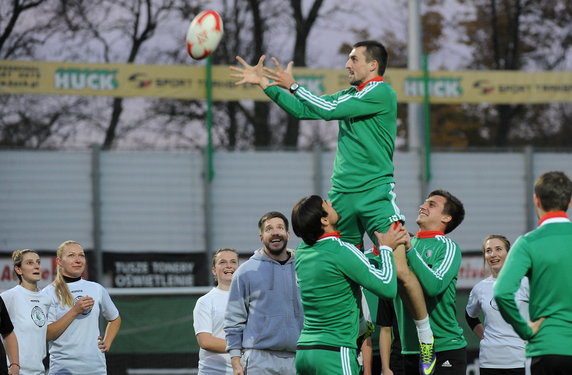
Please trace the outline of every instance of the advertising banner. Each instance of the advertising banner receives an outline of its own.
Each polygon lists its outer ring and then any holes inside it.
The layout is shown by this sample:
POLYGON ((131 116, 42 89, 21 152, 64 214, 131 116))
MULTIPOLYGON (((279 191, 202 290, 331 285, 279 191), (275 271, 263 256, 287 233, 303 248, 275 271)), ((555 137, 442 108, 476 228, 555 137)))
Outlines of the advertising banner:
MULTIPOLYGON (((206 88, 205 67, 195 66, 171 65, 107 64, 0 60, 0 94, 30 94, 129 97, 150 97, 201 100, 206 99, 206 88)), ((494 103, 498 104, 568 102, 572 101, 572 72, 471 71, 430 71, 429 83, 430 101, 435 104, 454 103, 494 103)), ((251 85, 236 86, 233 79, 229 77, 230 71, 228 66, 212 66, 212 88, 213 100, 218 101, 252 100, 263 101, 269 100, 259 88, 251 85)), ((328 94, 349 88, 346 70, 295 68, 294 73, 299 83, 317 94, 328 94)), ((423 98, 423 79, 422 72, 388 68, 384 79, 396 90, 399 102, 421 102, 423 98)))
POLYGON ((142 288, 146 287, 163 288, 189 287, 206 285, 208 281, 208 274, 211 266, 204 263, 204 254, 161 254, 157 253, 147 254, 130 254, 106 253, 105 258, 106 268, 111 271, 112 279, 112 287, 117 288, 142 288))
POLYGON ((463 254, 460 268, 458 274, 457 285, 457 289, 470 289, 477 283, 485 278, 489 276, 486 271, 484 262, 482 254, 476 255, 463 254))
MULTIPOLYGON (((0 266, 1 270, 0 279, 0 291, 8 290, 19 284, 19 280, 13 270, 13 262, 11 258, 5 257, 7 258, 0 258, 0 266)), ((56 257, 52 256, 47 256, 41 255, 41 278, 37 285, 41 289, 51 283, 55 278, 57 272, 56 257)))

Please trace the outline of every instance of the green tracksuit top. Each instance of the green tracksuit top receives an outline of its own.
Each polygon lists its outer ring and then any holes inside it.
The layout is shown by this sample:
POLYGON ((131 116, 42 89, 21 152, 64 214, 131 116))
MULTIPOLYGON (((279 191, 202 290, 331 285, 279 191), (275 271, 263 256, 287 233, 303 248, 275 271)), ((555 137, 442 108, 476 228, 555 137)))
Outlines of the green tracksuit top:
MULTIPOLYGON (((377 322, 379 299, 379 297, 368 290, 363 288, 363 294, 367 303, 372 323, 374 323, 376 327, 374 332, 371 336, 371 342, 372 346, 373 356, 380 356, 379 347, 380 326, 377 322)), ((381 264, 379 255, 379 251, 374 247, 375 250, 370 249, 366 249, 364 253, 369 262, 376 268, 380 268, 381 264)))
MULTIPOLYGON (((460 268, 462 255, 457 244, 441 232, 420 231, 411 241, 412 248, 408 251, 407 256, 410 267, 417 276, 424 292, 429 318, 435 341, 435 352, 461 349, 467 346, 462 329, 457 320, 456 313, 456 291, 457 275, 460 268)), ((404 307, 400 298, 396 298, 395 308, 401 337, 403 354, 419 354, 419 343, 416 329, 412 318, 404 307)))
POLYGON ((545 355, 563 355, 572 356, 572 224, 564 211, 549 213, 541 218, 538 228, 518 238, 508 255, 494 287, 494 296, 503 317, 512 326, 522 339, 527 340, 526 355, 530 357, 545 355), (515 294, 524 275, 529 278, 530 295, 529 302, 530 321, 535 321, 542 317, 546 318, 536 335, 532 336, 532 330, 520 313, 515 302, 515 294))
POLYGON ((295 92, 294 96, 275 86, 267 87, 264 92, 284 110, 292 116, 299 119, 339 120, 338 142, 332 177, 331 176, 332 191, 341 192, 360 192, 394 181, 393 155, 395 146, 397 107, 397 98, 394 90, 390 85, 382 81, 382 77, 378 77, 359 86, 350 88, 331 95, 318 96, 301 86, 295 92))
POLYGON ((361 294, 360 285, 381 297, 390 299, 395 297, 397 292, 397 284, 391 249, 382 247, 380 251, 381 268, 377 269, 372 265, 361 251, 351 244, 342 241, 339 237, 339 232, 325 234, 312 247, 303 242, 296 249, 296 272, 301 295, 305 322, 297 345, 325 345, 357 349, 356 341, 359 333, 361 294))

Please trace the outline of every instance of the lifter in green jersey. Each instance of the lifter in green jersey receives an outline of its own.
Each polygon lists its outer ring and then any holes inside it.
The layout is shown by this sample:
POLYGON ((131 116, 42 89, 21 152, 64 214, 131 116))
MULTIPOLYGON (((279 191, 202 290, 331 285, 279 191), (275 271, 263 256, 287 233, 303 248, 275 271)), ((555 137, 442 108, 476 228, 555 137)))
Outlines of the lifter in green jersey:
POLYGON ((531 375, 545 375, 570 374, 572 370, 572 300, 571 296, 572 282, 572 224, 566 212, 572 203, 572 181, 562 172, 554 171, 545 173, 536 180, 534 187, 534 203, 539 220, 538 228, 517 239, 505 262, 494 288, 494 296, 503 317, 514 329, 521 338, 527 340, 526 356, 531 358, 531 375), (515 299, 521 280, 526 275, 529 279, 529 307, 530 321, 526 321, 519 312, 515 299))
POLYGON ((357 359, 357 343, 359 326, 361 299, 361 286, 382 298, 395 298, 397 291, 397 285, 393 262, 392 249, 406 240, 400 225, 384 234, 376 233, 389 245, 379 248, 379 269, 372 265, 363 253, 353 245, 341 240, 336 227, 339 216, 331 204, 315 194, 301 199, 292 209, 292 226, 295 234, 303 239, 296 251, 296 271, 304 313, 304 325, 297 345, 296 360, 296 371, 298 375, 355 375, 360 374, 357 359))
MULTIPOLYGON (((385 233, 392 223, 405 220, 397 206, 394 190, 394 175, 393 156, 396 136, 397 100, 395 92, 383 79, 388 57, 385 46, 372 40, 355 43, 345 66, 352 87, 330 95, 318 96, 296 82, 292 73, 292 61, 284 69, 274 57, 274 69, 264 67, 265 56, 261 57, 256 65, 251 66, 237 55, 241 67, 231 67, 231 77, 239 79, 236 84, 255 84, 262 88, 267 96, 293 117, 301 119, 339 120, 338 142, 331 181, 333 185, 328 195, 341 218, 338 226, 343 240, 358 247, 362 246, 364 233, 368 234, 373 243, 377 244, 376 232, 385 233)), ((407 266, 404 246, 399 246, 394 253, 396 270, 402 296, 413 316, 417 327, 417 334, 423 350, 433 352, 433 338, 422 290, 418 280, 407 266)), ((427 370, 435 362, 433 357, 428 363, 421 364, 423 375, 431 374, 427 370)))
MULTIPOLYGON (((435 340, 436 361, 434 370, 436 375, 466 375, 466 349, 467 343, 463 335, 463 331, 456 318, 456 290, 457 276, 461 262, 461 252, 458 245, 444 234, 452 232, 463 220, 465 213, 463 205, 460 200, 447 191, 434 190, 419 208, 417 220, 419 231, 406 247, 408 260, 411 268, 418 278, 423 288, 427 306, 430 312, 429 317, 435 340)), ((405 375, 416 375, 419 358, 418 345, 414 339, 415 327, 408 311, 404 308, 400 298, 396 298, 395 307, 404 358, 405 375)), ((421 351, 420 357, 429 355, 421 351)))

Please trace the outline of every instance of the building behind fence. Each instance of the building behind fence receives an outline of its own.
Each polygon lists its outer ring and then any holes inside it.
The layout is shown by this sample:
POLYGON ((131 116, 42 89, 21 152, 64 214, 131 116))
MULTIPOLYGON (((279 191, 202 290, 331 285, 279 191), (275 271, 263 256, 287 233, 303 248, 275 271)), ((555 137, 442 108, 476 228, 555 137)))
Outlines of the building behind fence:
MULTIPOLYGON (((197 297, 208 290, 210 269, 209 257, 216 248, 235 247, 245 259, 260 245, 257 222, 262 214, 271 210, 282 211, 288 218, 295 202, 308 194, 327 196, 334 152, 217 152, 214 158, 215 178, 208 182, 204 177, 204 156, 198 152, 140 152, 100 151, 95 149, 89 152, 35 151, 0 151, 0 264, 3 268, 0 289, 7 289, 17 283, 10 271, 10 254, 14 249, 31 248, 40 252, 44 269, 43 286, 52 280, 55 270, 54 251, 63 240, 74 239, 85 247, 89 261, 89 278, 97 280, 110 289, 122 315, 123 327, 108 358, 111 374, 161 373, 157 368, 171 368, 164 373, 193 373, 189 368, 196 367, 198 348, 192 327, 192 310, 197 297), (154 372, 146 372, 145 368, 155 368, 154 372)), ((533 180, 542 173, 551 170, 562 170, 572 177, 572 153, 536 152, 529 148, 520 151, 500 152, 436 152, 432 154, 432 179, 426 185, 421 182, 421 164, 417 153, 399 152, 395 153, 397 203, 405 214, 408 228, 414 231, 417 209, 427 191, 439 188, 450 190, 463 201, 467 212, 465 222, 451 235, 464 252, 464 260, 473 256, 479 266, 478 252, 483 238, 490 233, 504 234, 512 241, 535 226, 536 220, 531 201, 533 180)), ((459 309, 462 314, 468 288, 472 283, 460 280, 459 309)), ((289 247, 295 248, 299 241, 292 232, 289 247)), ((466 334, 473 349, 478 345, 467 329, 466 334)), ((468 279, 476 280, 482 276, 477 273, 468 279)))

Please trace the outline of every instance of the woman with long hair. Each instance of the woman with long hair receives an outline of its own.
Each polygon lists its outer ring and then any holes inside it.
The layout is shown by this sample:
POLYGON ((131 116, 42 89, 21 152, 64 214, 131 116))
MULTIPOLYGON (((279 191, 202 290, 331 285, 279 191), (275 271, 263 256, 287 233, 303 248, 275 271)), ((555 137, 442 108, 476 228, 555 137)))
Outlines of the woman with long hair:
POLYGON ((97 283, 81 279, 86 267, 86 257, 82 247, 77 241, 65 241, 57 248, 57 275, 53 283, 49 285, 42 291, 51 298, 51 305, 48 317, 48 324, 47 334, 49 342, 50 364, 49 375, 64 374, 101 375, 108 374, 104 353, 109 350, 119 330, 121 323, 119 312, 104 287, 97 283), (108 322, 104 337, 100 337, 99 324, 100 313, 108 322), (74 316, 67 313, 77 304, 84 312, 74 316))
MULTIPOLYGON (((466 309, 466 321, 480 340, 479 362, 481 375, 524 375, 526 363, 525 356, 525 342, 519 337, 511 326, 503 320, 493 296, 493 287, 504 264, 510 249, 510 241, 503 235, 489 235, 484 239, 482 247, 484 260, 491 272, 491 276, 477 283, 471 291, 466 309), (484 316, 484 322, 480 323, 479 316, 482 312, 484 316)), ((528 315, 528 279, 524 278, 515 299, 522 313, 528 315)))
MULTIPOLYGON (((18 285, 0 294, 5 303, 13 325, 15 333, 19 341, 19 358, 25 359, 20 365, 20 375, 40 375, 45 373, 43 360, 46 355, 46 344, 48 323, 47 318, 50 305, 50 298, 39 290, 38 283, 41 278, 42 268, 39 254, 35 251, 30 249, 23 249, 12 252, 13 270, 19 280, 18 285)), ((68 314, 73 317, 83 312, 78 303, 68 314)))

